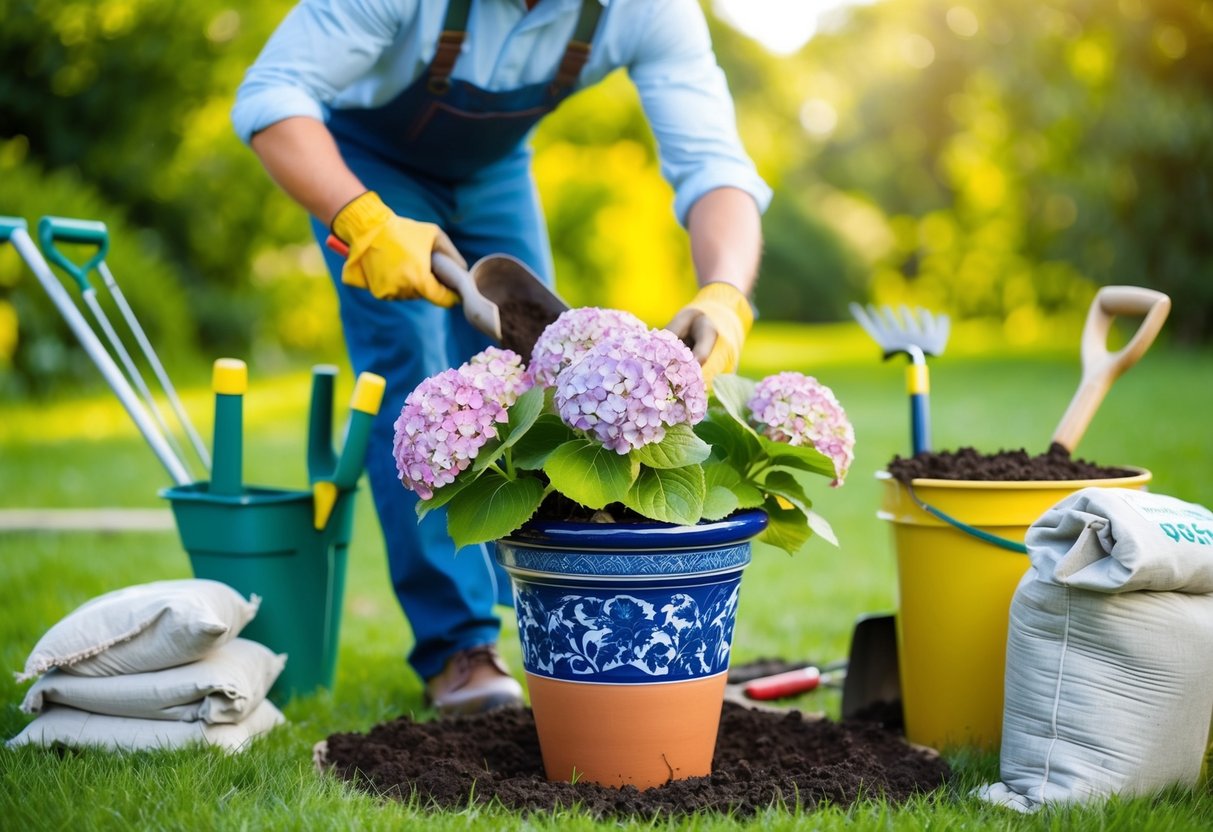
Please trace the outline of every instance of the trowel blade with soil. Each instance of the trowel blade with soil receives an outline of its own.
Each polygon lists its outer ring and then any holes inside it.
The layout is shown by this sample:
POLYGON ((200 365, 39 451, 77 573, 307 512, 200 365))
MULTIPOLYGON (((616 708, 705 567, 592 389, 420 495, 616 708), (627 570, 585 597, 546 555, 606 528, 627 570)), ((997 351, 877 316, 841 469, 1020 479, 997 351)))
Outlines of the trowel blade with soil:
POLYGON ((525 360, 529 360, 534 345, 542 331, 570 307, 544 284, 538 275, 517 258, 504 254, 494 254, 482 258, 473 265, 470 272, 479 294, 496 305, 500 318, 500 341, 504 347, 519 353, 525 360))

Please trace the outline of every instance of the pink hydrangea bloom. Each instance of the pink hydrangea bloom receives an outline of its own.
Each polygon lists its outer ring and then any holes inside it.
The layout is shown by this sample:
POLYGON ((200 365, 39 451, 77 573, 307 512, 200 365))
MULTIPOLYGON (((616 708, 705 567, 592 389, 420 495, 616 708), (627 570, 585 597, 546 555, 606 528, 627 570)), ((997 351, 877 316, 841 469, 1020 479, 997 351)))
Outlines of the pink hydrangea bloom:
POLYGON ((533 386, 533 378, 523 363, 520 355, 512 351, 495 347, 488 347, 459 368, 460 373, 471 380, 473 384, 507 408, 513 405, 519 396, 533 386))
POLYGON ((506 407, 499 398, 504 388, 504 381, 490 373, 488 377, 497 381, 486 390, 475 383, 480 372, 450 369, 424 380, 407 398, 395 425, 394 454, 400 479, 406 487, 416 492, 421 499, 430 499, 436 489, 453 482, 456 476, 470 465, 486 442, 497 435, 496 424, 507 422, 506 407))
POLYGON ((758 383, 748 404, 754 421, 762 432, 771 439, 797 446, 811 446, 834 461, 836 477, 832 484, 835 488, 841 485, 854 459, 854 429, 831 389, 809 376, 794 372, 783 372, 765 378, 758 383))
POLYGON ((530 369, 536 382, 546 387, 553 387, 560 372, 582 357, 590 348, 604 339, 630 333, 642 333, 648 331, 648 327, 631 313, 618 310, 593 307, 578 307, 566 311, 543 331, 532 350, 530 369))
POLYGON ((604 445, 620 454, 664 439, 667 426, 678 424, 694 425, 705 417, 707 403, 703 375, 690 350, 671 331, 649 330, 604 340, 556 376, 554 403, 562 420, 572 428, 590 433, 604 445))

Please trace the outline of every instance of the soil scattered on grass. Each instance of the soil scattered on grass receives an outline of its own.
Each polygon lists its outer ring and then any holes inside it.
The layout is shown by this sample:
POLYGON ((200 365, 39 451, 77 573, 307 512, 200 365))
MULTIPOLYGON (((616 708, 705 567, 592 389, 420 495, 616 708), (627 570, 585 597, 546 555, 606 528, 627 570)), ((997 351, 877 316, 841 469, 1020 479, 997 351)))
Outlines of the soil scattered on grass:
POLYGON ((1049 481, 1116 478, 1130 476, 1137 472, 1123 468, 1102 466, 1080 459, 1073 458, 1065 448, 1054 443, 1046 453, 1033 456, 1022 449, 984 455, 971 447, 964 447, 954 452, 923 452, 909 458, 895 457, 886 468, 894 478, 905 483, 917 478, 977 481, 1049 481))
POLYGON ((367 734, 335 734, 327 740, 327 759, 336 773, 371 791, 407 801, 416 793, 422 805, 456 810, 497 800, 508 809, 528 813, 580 806, 596 817, 655 817, 719 811, 746 818, 773 805, 812 807, 825 802, 846 806, 863 796, 882 796, 895 803, 942 786, 951 772, 940 756, 908 746, 902 738, 873 722, 804 721, 799 712, 774 713, 725 704, 716 748, 713 773, 709 777, 685 779, 643 791, 630 787, 615 789, 587 783, 550 782, 545 779, 533 717, 529 709, 513 709, 419 723, 405 717, 375 727, 367 734))

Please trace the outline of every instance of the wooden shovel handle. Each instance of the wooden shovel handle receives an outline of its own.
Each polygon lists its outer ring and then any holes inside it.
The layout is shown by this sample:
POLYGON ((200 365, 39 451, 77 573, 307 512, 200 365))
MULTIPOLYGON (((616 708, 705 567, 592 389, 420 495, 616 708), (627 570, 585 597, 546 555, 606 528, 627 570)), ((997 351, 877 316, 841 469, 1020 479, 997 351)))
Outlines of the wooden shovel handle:
POLYGON ((1099 290, 1090 308, 1084 327, 1081 346, 1082 378, 1077 390, 1053 435, 1053 441, 1072 453, 1080 441, 1112 383, 1144 355, 1161 329, 1169 313, 1172 301, 1166 294, 1145 288, 1128 286, 1106 286, 1099 290), (1128 315, 1144 317, 1135 334, 1123 348, 1111 354, 1107 348, 1107 339, 1114 317, 1128 315))

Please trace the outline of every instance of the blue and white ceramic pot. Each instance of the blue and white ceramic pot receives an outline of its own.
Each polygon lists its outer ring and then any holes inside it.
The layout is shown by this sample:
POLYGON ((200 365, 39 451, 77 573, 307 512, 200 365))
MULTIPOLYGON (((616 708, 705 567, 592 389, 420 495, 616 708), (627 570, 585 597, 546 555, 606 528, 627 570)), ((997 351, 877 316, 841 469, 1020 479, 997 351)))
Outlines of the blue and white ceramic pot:
POLYGON ((762 511, 747 511, 721 521, 690 526, 649 523, 594 524, 539 521, 497 544, 497 558, 511 575, 527 682, 547 776, 551 780, 583 780, 616 787, 630 785, 643 789, 679 779, 710 774, 729 661, 742 570, 751 561, 750 540, 766 527, 767 517, 762 511))

